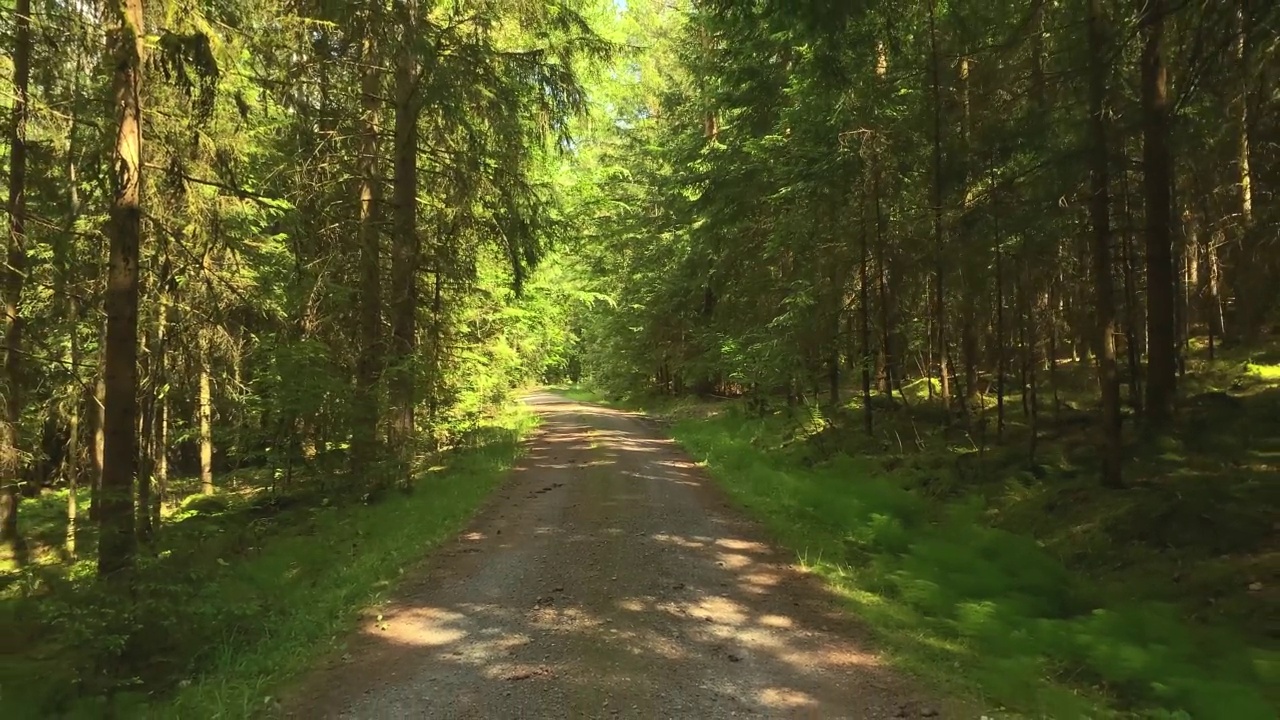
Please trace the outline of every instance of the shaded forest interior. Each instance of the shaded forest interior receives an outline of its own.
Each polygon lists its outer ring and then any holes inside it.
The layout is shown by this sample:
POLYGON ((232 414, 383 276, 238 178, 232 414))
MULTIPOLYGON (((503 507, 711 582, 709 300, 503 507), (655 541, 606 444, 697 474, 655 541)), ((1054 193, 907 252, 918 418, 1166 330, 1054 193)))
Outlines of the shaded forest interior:
POLYGON ((376 0, 346 3, 0 0, 7 227, 0 424, 0 708, 34 716, 144 713, 252 716, 418 554, 450 533, 498 481, 532 422, 509 401, 532 382, 568 382, 669 415, 675 435, 795 551, 823 550, 819 568, 917 670, 965 665, 955 692, 978 694, 1011 711, 1071 718, 1103 708, 1144 717, 1269 718, 1280 698, 1280 202, 1280 6, 1266 0, 984 0, 845 3, 832 0, 376 0), (932 649, 894 643, 924 633, 938 641, 932 649))

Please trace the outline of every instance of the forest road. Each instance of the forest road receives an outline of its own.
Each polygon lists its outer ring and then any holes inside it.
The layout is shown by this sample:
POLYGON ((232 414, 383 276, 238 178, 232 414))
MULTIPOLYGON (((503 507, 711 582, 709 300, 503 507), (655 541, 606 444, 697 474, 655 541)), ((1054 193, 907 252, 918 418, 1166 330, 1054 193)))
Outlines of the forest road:
POLYGON ((963 717, 959 711, 926 698, 912 682, 885 667, 863 641, 864 633, 816 579, 790 566, 787 556, 767 545, 760 530, 733 510, 717 487, 670 440, 641 417, 540 393, 526 399, 543 421, 509 479, 461 534, 409 573, 391 601, 371 613, 348 642, 346 652, 307 678, 284 706, 284 715, 296 718, 646 718, 884 718, 963 717))

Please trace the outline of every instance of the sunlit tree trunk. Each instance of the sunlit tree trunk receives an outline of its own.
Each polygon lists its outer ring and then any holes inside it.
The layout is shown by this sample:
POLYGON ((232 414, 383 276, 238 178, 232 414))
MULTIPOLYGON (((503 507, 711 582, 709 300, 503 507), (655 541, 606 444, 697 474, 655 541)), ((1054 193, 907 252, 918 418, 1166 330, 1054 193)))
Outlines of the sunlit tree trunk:
MULTIPOLYGON (((167 352, 172 309, 172 302, 168 290, 164 289, 161 293, 159 315, 157 322, 157 347, 156 372, 162 389, 156 403, 151 444, 153 455, 151 465, 154 489, 152 502, 149 510, 152 528, 159 528, 162 514, 161 510, 168 490, 168 423, 169 419, 168 368, 167 352)), ((169 277, 168 260, 162 275, 169 277)))
POLYGON ((207 338, 201 340, 197 407, 201 494, 211 495, 215 492, 213 468, 213 431, 212 427, 213 401, 209 342, 207 338))
MULTIPOLYGON (((83 466, 81 462, 81 420, 85 397, 80 385, 79 375, 83 354, 79 329, 81 318, 81 298, 76 287, 77 271, 77 241, 76 232, 81 210, 78 182, 77 141, 78 116, 73 108, 68 135, 67 168, 68 210, 64 236, 61 243, 58 261, 60 280, 66 300, 67 324, 69 329, 68 366, 74 375, 71 385, 75 394, 67 404, 68 445, 65 472, 68 485, 67 516, 65 547, 69 557, 76 558, 79 514, 78 493, 83 466)), ((76 83, 76 92, 80 90, 79 74, 76 83)), ((81 69, 78 60, 75 68, 81 69)))
POLYGON ((98 520, 100 502, 105 440, 105 377, 104 373, 105 363, 105 327, 98 334, 99 345, 100 349, 95 359, 97 364, 93 386, 86 394, 89 426, 88 436, 89 442, 88 448, 93 473, 90 479, 90 503, 88 513, 89 520, 96 524, 98 520))
POLYGON ((140 391, 137 436, 138 449, 137 478, 135 483, 134 526, 138 545, 144 548, 148 547, 152 538, 151 518, 149 511, 152 490, 151 477, 152 447, 155 394, 153 366, 154 356, 151 350, 154 343, 153 335, 154 329, 144 327, 140 333, 141 352, 138 365, 140 391))
MULTIPOLYGON (((70 401, 67 419, 68 433, 67 458, 65 465, 68 486, 67 521, 65 545, 69 557, 76 558, 76 549, 78 514, 78 492, 81 469, 80 459, 81 409, 81 398, 79 394, 70 401)), ((78 372, 82 354, 78 330, 79 316, 79 299, 72 293, 68 305, 68 322, 70 329, 70 340, 68 354, 69 365, 73 372, 78 372)))
POLYGON ((137 472, 137 347, 141 208, 140 204, 142 156, 141 93, 144 40, 142 0, 119 0, 119 24, 111 30, 109 43, 114 64, 114 95, 118 119, 112 176, 114 196, 107 232, 110 239, 110 257, 105 301, 107 324, 104 370, 105 381, 103 470, 99 506, 99 575, 107 576, 132 569, 135 557, 133 485, 137 472))
POLYGON ((23 546, 18 525, 20 470, 19 428, 22 407, 20 374, 22 362, 20 303, 26 270, 26 186, 28 97, 30 73, 31 27, 30 0, 18 0, 15 7, 13 69, 13 106, 7 134, 10 146, 9 171, 7 266, 3 269, 4 323, 4 358, 0 388, 4 395, 0 431, 0 543, 8 545, 16 556, 23 546))
POLYGON ((1231 108, 1234 118, 1236 182, 1238 193, 1239 220, 1235 232, 1236 244, 1227 255, 1226 261, 1233 269, 1232 284, 1236 294, 1231 331, 1232 337, 1241 340, 1255 339, 1274 300, 1273 281, 1269 282, 1269 276, 1275 261, 1266 255, 1275 251, 1260 248, 1254 232, 1254 181, 1251 157, 1252 144, 1249 109, 1249 79, 1256 71, 1251 58, 1248 39, 1250 22, 1247 0, 1238 0, 1235 15, 1234 65, 1231 69, 1237 78, 1236 96, 1231 108))
POLYGON ((141 437, 143 454, 140 460, 142 468, 137 485, 137 528, 139 541, 146 546, 150 544, 159 525, 158 509, 162 490, 161 467, 165 454, 163 425, 165 421, 164 405, 168 381, 166 352, 167 314, 169 303, 167 298, 171 264, 166 257, 162 262, 157 283, 160 297, 153 324, 149 331, 147 358, 147 378, 141 437))

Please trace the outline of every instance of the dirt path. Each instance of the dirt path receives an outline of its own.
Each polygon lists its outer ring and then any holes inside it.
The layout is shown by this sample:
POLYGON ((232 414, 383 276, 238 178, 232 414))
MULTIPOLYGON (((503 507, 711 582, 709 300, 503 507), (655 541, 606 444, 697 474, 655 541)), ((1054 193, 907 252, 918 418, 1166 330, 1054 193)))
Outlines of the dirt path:
POLYGON ((543 417, 543 425, 506 485, 458 539, 442 549, 400 589, 397 599, 372 615, 348 644, 349 651, 307 681, 286 714, 299 718, 727 718, 732 717, 877 718, 960 717, 954 710, 928 702, 904 680, 885 669, 859 639, 860 631, 816 580, 788 567, 785 556, 764 545, 760 532, 731 509, 717 489, 672 443, 635 416, 539 393, 528 400, 543 417))

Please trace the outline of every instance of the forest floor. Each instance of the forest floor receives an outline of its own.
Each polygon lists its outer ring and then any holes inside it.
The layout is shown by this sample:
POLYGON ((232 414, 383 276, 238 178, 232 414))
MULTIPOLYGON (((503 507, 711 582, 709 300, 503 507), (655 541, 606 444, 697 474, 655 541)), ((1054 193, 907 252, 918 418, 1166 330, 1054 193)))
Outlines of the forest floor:
POLYGON ((1177 425, 1169 435, 1154 440, 1126 430, 1127 488, 1113 491, 1099 486, 1092 435, 1091 382, 1079 367, 1059 368, 1059 408, 1042 389, 1035 457, 1029 455, 1031 431, 1017 395, 1007 398, 1005 438, 997 443, 990 404, 984 438, 980 420, 945 427, 922 382, 907 387, 911 408, 877 401, 876 426, 870 438, 862 428, 860 401, 789 408, 777 398, 769 408, 741 399, 605 399, 591 390, 567 389, 569 396, 646 409, 772 537, 844 599, 847 609, 867 623, 889 661, 947 692, 974 698, 993 715, 1044 718, 1117 717, 1273 720, 1280 715, 1280 524, 1280 352, 1271 347, 1232 353, 1213 362, 1191 357, 1177 425))
MULTIPOLYGON (((140 560, 131 597, 121 598, 94 577, 95 532, 89 524, 81 530, 75 558, 62 548, 66 524, 66 491, 23 503, 23 523, 33 550, 30 564, 20 567, 0 565, 0 717, 15 720, 54 718, 255 718, 278 706, 277 689, 309 670, 358 624, 360 610, 386 595, 431 548, 452 539, 508 474, 536 420, 529 412, 515 406, 494 411, 444 453, 425 455, 422 473, 408 494, 394 490, 368 503, 341 490, 351 477, 331 469, 297 467, 293 483, 281 488, 267 469, 219 475, 217 496, 190 495, 167 509, 156 546, 140 560)), ((198 483, 185 482, 171 489, 178 493, 185 487, 198 492, 198 483)))
POLYGON ((726 495, 663 434, 631 414, 542 394, 529 398, 543 421, 526 454, 498 495, 462 534, 411 574, 387 603, 368 610, 361 629, 285 702, 284 715, 300 718, 694 717, 711 719, 748 716, 850 718, 970 717, 974 714, 921 693, 908 678, 886 666, 866 642, 864 630, 820 580, 793 567, 790 555, 770 547, 763 531, 732 508, 726 495))

